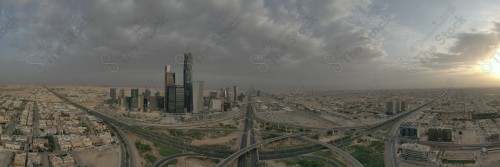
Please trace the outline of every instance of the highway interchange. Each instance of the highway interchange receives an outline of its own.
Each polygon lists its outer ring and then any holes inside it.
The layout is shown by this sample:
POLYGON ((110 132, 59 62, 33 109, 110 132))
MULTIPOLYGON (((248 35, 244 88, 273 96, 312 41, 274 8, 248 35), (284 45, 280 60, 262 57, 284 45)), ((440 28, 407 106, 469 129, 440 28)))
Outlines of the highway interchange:
MULTIPOLYGON (((125 166, 134 166, 136 158, 132 154, 131 144, 125 138, 122 133, 126 132, 130 132, 147 139, 175 148, 182 150, 190 151, 191 153, 170 156, 161 159, 155 164, 160 165, 167 162, 174 157, 191 156, 203 156, 224 159, 228 159, 229 161, 223 161, 217 166, 226 166, 235 155, 238 159, 238 166, 246 166, 249 157, 252 167, 258 166, 259 160, 279 159, 304 156, 306 154, 330 148, 328 146, 322 145, 299 151, 290 151, 283 154, 277 154, 259 155, 257 147, 269 141, 275 141, 291 137, 301 137, 298 134, 282 136, 269 139, 265 141, 257 142, 255 138, 255 133, 252 126, 254 120, 261 122, 270 123, 276 125, 295 127, 316 131, 339 130, 357 130, 355 134, 339 142, 343 143, 348 142, 361 137, 368 132, 372 132, 389 124, 395 122, 388 137, 386 139, 386 166, 399 166, 395 146, 397 140, 406 140, 395 137, 400 124, 414 114, 423 110, 428 105, 446 95, 444 94, 408 112, 402 113, 380 122, 371 125, 336 127, 327 127, 324 129, 307 127, 281 123, 272 122, 263 118, 259 118, 256 114, 255 108, 252 101, 248 103, 244 118, 245 123, 239 152, 227 151, 216 151, 204 149, 199 147, 185 144, 158 134, 144 130, 145 126, 131 126, 101 113, 85 107, 73 102, 49 88, 45 87, 51 92, 63 100, 101 119, 116 129, 115 131, 122 143, 121 156, 121 164, 128 164, 125 166)), ((472 144, 466 145, 432 142, 418 141, 434 147, 441 147, 451 149, 455 148, 460 149, 467 148, 476 149, 485 147, 492 148, 499 147, 500 143, 493 143, 489 145, 481 144, 472 144)), ((349 158, 350 155, 345 157, 350 161, 353 166, 363 166, 358 162, 349 158)), ((327 143, 333 147, 341 143, 332 141, 327 143)), ((336 152, 342 154, 346 154, 341 150, 336 152)))

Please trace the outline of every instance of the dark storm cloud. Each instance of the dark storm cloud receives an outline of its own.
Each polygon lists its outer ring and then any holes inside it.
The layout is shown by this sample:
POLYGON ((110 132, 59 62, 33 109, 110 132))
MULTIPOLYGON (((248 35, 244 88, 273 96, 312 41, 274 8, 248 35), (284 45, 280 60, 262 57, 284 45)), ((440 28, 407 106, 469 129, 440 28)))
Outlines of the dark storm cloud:
MULTIPOLYGON (((16 46, 18 56, 8 57, 12 61, 22 65, 25 73, 42 76, 48 80, 64 80, 59 76, 75 74, 94 80, 89 82, 99 82, 107 77, 116 78, 137 74, 137 79, 118 80, 109 84, 128 82, 135 84, 150 77, 161 77, 162 65, 172 64, 178 73, 181 69, 181 61, 176 56, 185 52, 194 52, 196 76, 206 76, 206 80, 219 75, 229 78, 243 76, 249 80, 262 77, 281 75, 285 78, 297 66, 320 65, 325 54, 331 51, 339 41, 335 39, 341 31, 354 28, 340 19, 348 16, 355 4, 347 1, 230 1, 126 1, 112 0, 107 1, 48 1, 44 2, 34 1, 13 1, 20 22, 17 28, 17 40, 10 45, 16 46), (261 74, 249 60, 253 53, 260 54, 269 67, 265 75, 261 74), (334 31, 322 31, 330 28, 334 31), (142 71, 146 75, 139 75, 142 71)), ((353 32, 342 32, 342 38, 351 41, 359 40, 360 30, 353 32)), ((372 55, 373 48, 364 47, 356 59, 371 59, 363 57, 372 55)), ((359 45, 354 42, 350 45, 359 45)))
MULTIPOLYGON (((225 1, 221 0, 193 1, 171 0, 160 1, 146 0, 90 0, 86 1, 46 0, 39 1, 27 0, 4 1, 10 5, 15 14, 16 25, 0 41, 1 53, 0 69, 4 78, 9 78, 12 82, 45 83, 74 83, 76 79, 80 84, 103 85, 120 85, 143 86, 153 81, 158 82, 158 86, 162 86, 163 66, 169 64, 177 73, 178 81, 182 81, 182 53, 191 52, 194 56, 194 80, 205 80, 206 86, 216 88, 224 85, 230 80, 248 88, 252 82, 263 87, 287 89, 303 83, 309 88, 332 89, 366 88, 374 78, 381 80, 393 80, 399 77, 412 77, 404 65, 397 64, 387 50, 400 48, 387 48, 389 35, 407 31, 400 25, 416 15, 406 15, 405 10, 419 6, 418 10, 410 13, 424 12, 434 6, 426 3, 394 3, 386 1, 357 0, 353 1, 337 0, 247 1, 243 0, 225 1)), ((463 33, 457 35, 457 43, 446 52, 440 53, 428 59, 435 63, 427 63, 424 67, 430 69, 443 69, 452 68, 466 60, 466 54, 476 46, 476 33, 467 34, 463 33)), ((424 70, 418 76, 426 79, 424 70)), ((429 75, 427 80, 439 76, 429 75)), ((401 41, 389 41, 394 44, 401 41)), ((441 15, 442 11, 433 12, 441 15)), ((492 29, 490 33, 499 32, 492 29)))

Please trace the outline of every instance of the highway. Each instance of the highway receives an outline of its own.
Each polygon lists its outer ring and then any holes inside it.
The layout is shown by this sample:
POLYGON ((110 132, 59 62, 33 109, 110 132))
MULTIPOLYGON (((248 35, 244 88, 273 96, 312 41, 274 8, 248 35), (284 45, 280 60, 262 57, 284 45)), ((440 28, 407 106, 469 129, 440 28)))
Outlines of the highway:
POLYGON ((297 157, 302 157, 306 158, 313 159, 321 161, 325 164, 331 167, 341 167, 341 165, 334 161, 330 159, 323 157, 319 156, 307 155, 301 155, 297 157))
MULTIPOLYGON (((242 135, 241 142, 239 150, 241 150, 247 147, 248 141, 247 142, 248 136, 248 131, 249 121, 248 114, 246 114, 244 120, 245 123, 244 124, 243 134, 242 135)), ((242 156, 238 157, 238 167, 245 167, 246 165, 246 156, 242 156)))
POLYGON ((398 139, 393 137, 398 135, 397 133, 399 128, 401 124, 407 120, 412 116, 422 111, 423 111, 424 107, 425 107, 439 99, 445 96, 447 94, 444 94, 416 108, 411 111, 407 112, 406 113, 403 118, 396 122, 392 128, 389 134, 389 136, 390 136, 386 142, 385 149, 386 149, 385 153, 386 153, 385 157, 386 161, 386 166, 389 167, 399 167, 399 164, 396 151, 395 144, 397 143, 398 139))
MULTIPOLYGON (((253 110, 253 106, 250 102, 247 106, 247 111, 246 109, 245 115, 244 122, 245 120, 244 126, 241 143, 240 146, 240 150, 245 148, 248 144, 248 138, 250 138, 250 145, 256 144, 255 133, 254 134, 253 124, 253 120, 251 114, 251 110, 253 110)), ((250 158, 251 167, 258 167, 258 152, 256 147, 255 149, 253 149, 249 152, 250 158)), ((247 156, 243 155, 238 158, 238 167, 246 167, 247 165, 247 156)), ((251 99, 251 95, 249 98, 251 99)))
POLYGON ((228 113, 229 116, 222 118, 214 120, 210 120, 191 123, 179 124, 158 124, 143 122, 138 121, 133 119, 125 118, 121 115, 116 113, 115 112, 109 109, 107 109, 102 112, 99 113, 106 115, 107 117, 111 117, 129 126, 144 126, 158 128, 162 128, 183 129, 190 129, 196 127, 205 127, 206 125, 235 118, 241 116, 242 112, 237 111, 233 111, 229 112, 228 113))
MULTIPOLYGON (((88 112, 88 113, 97 117, 101 119, 105 122, 109 124, 114 125, 118 127, 124 131, 128 131, 137 135, 143 138, 168 146, 181 150, 185 150, 194 152, 202 154, 206 156, 220 158, 225 158, 226 156, 231 154, 231 151, 223 152, 215 152, 211 150, 207 150, 194 146, 186 145, 181 142, 162 136, 157 133, 151 132, 138 127, 130 126, 105 115, 99 112, 92 110, 73 102, 59 94, 46 87, 44 87, 58 97, 70 104, 78 108, 88 112)), ((128 144, 127 147, 131 147, 128 144)), ((131 156, 133 155, 128 154, 131 156)), ((124 141, 119 141, 122 142, 124 141)))
MULTIPOLYGON (((195 146, 186 145, 180 142, 143 129, 138 127, 130 126, 101 113, 87 108, 73 102, 59 94, 54 92, 47 88, 47 89, 60 98, 73 105, 76 107, 86 111, 90 114, 95 116, 110 124, 120 128, 125 131, 129 131, 143 138, 182 150, 192 151, 196 153, 203 154, 204 156, 220 158, 227 158, 218 165, 220 166, 224 166, 244 154, 256 148, 261 144, 275 141, 294 136, 282 136, 275 138, 270 139, 253 144, 240 150, 236 152, 228 151, 224 152, 220 151, 217 152, 203 149, 195 146)), ((306 150, 299 152, 283 154, 273 156, 267 155, 264 159, 277 158, 277 157, 281 158, 292 157, 324 149, 323 145, 318 147, 306 150)), ((408 114, 408 112, 404 112, 406 113, 396 115, 390 119, 374 124, 370 125, 358 126, 355 128, 368 128, 370 131, 381 127, 392 121, 396 120, 408 114)), ((251 107, 247 108, 252 110, 247 110, 250 114, 250 118, 257 118, 255 112, 255 108, 252 104, 251 107)), ((258 159, 263 159, 262 155, 257 155, 258 159)), ((349 129, 353 127, 338 127, 340 128, 349 129)), ((353 137, 349 140, 355 139, 357 137, 353 137)), ((130 144, 127 144, 127 147, 130 147, 130 144)), ((252 131, 249 132, 252 134, 252 131)), ((249 140, 252 142, 252 139, 249 140)), ((422 107, 426 105, 420 106, 422 107)))
POLYGON ((128 166, 132 167, 136 166, 136 157, 132 155, 135 155, 134 150, 135 149, 132 149, 133 144, 129 142, 129 141, 125 136, 122 130, 113 126, 112 128, 117 132, 121 142, 120 145, 120 152, 121 160, 122 160, 120 164, 124 164, 123 166, 127 166, 125 164, 126 164, 125 160, 129 159, 128 164, 129 162, 128 166))
POLYGON ((154 164, 153 165, 152 167, 161 167, 165 165, 168 161, 176 158, 188 156, 199 156, 202 154, 194 153, 185 153, 183 154, 178 154, 172 155, 165 157, 162 159, 158 161, 154 164))
MULTIPOLYGON (((304 134, 297 133, 297 134, 281 136, 265 140, 258 143, 253 144, 238 151, 230 155, 219 163, 217 166, 220 167, 225 167, 234 160, 239 157, 253 149, 254 149, 263 144, 265 144, 276 141, 284 139, 291 137, 297 137, 302 135, 304 134)), ((298 155, 293 155, 296 156, 298 155)))
POLYGON ((310 138, 305 136, 301 136, 300 138, 307 141, 318 144, 320 144, 336 152, 344 158, 349 161, 350 161, 353 166, 358 167, 363 167, 363 165, 356 159, 349 154, 345 152, 341 149, 334 146, 328 143, 322 142, 318 140, 310 138))
MULTIPOLYGON (((444 96, 444 94, 416 108, 411 111, 401 113, 394 116, 388 119, 377 122, 369 125, 353 126, 348 127, 348 126, 341 127, 325 128, 326 129, 315 128, 297 127, 308 129, 319 130, 335 130, 358 129, 364 129, 363 133, 366 132, 371 132, 381 128, 385 126, 394 121, 398 121, 398 120, 411 114, 418 110, 419 110, 438 99, 444 96)), ((265 157, 259 157, 262 159, 270 159, 297 156, 303 154, 310 153, 316 151, 322 150, 325 146, 318 146, 318 147, 294 153, 293 152, 280 155, 265 155, 265 157)), ((260 121, 268 122, 277 125, 283 125, 292 127, 296 126, 295 125, 272 122, 262 118, 258 117, 255 107, 252 113, 254 117, 260 121)), ((361 132, 360 135, 351 136, 347 141, 351 141, 363 136, 361 132)), ((386 155, 386 162, 389 162, 387 158, 386 155)), ((386 144, 386 148, 389 144, 386 144)), ((388 151, 388 148, 385 149, 388 151)), ((285 152, 287 151, 282 151, 285 152)), ((389 161, 392 162, 394 161, 389 161)))
MULTIPOLYGON (((251 115, 251 110, 253 110, 253 106, 250 102, 248 106, 250 107, 247 111, 247 116, 250 120, 249 119, 250 135, 250 145, 256 144, 257 142, 256 143, 255 133, 253 127, 253 118, 251 115)), ((256 148, 250 151, 250 157, 251 167, 258 167, 259 160, 258 153, 258 148, 256 148)))

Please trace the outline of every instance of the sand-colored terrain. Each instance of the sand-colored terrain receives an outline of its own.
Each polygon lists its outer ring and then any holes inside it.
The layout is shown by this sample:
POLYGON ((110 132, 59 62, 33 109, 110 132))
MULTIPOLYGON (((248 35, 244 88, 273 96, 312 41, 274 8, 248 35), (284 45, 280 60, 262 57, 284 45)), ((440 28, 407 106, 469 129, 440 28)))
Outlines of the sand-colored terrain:
POLYGON ((468 129, 466 130, 462 130, 462 135, 456 135, 455 141, 454 142, 458 144, 476 144, 480 143, 480 136, 475 135, 474 129, 468 129))
POLYGON ((192 158, 179 158, 177 162, 178 163, 174 165, 170 165, 167 167, 216 167, 217 165, 209 160, 203 161, 198 159, 192 158))
POLYGON ((119 155, 120 149, 118 145, 113 147, 101 150, 87 150, 77 151, 78 155, 85 165, 89 167, 108 167, 119 166, 120 160, 120 153, 119 155))
POLYGON ((192 141, 192 145, 200 146, 201 145, 223 144, 227 144, 232 142, 236 143, 231 146, 232 149, 238 149, 239 145, 239 141, 242 134, 242 132, 236 131, 229 134, 229 135, 217 138, 205 138, 201 140, 194 140, 192 141), (236 138, 236 140, 233 139, 236 138))

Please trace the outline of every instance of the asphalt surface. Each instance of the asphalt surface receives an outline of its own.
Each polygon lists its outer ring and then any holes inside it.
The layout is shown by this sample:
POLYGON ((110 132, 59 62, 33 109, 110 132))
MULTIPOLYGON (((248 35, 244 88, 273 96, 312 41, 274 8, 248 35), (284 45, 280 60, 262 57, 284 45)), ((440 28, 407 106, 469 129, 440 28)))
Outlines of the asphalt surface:
MULTIPOLYGON (((243 132, 241 140, 240 149, 240 150, 246 148, 248 143, 247 138, 248 140, 248 135, 247 137, 248 131, 248 125, 249 123, 247 115, 245 117, 245 123, 243 132)), ((246 165, 246 155, 245 155, 238 157, 238 167, 245 167, 246 165)))
POLYGON ((176 158, 187 156, 198 156, 202 154, 192 153, 185 153, 183 154, 178 154, 172 155, 165 157, 162 159, 158 161, 154 164, 153 165, 152 167, 161 167, 165 165, 168 161, 176 158))
MULTIPOLYGON (((108 116, 75 103, 61 95, 47 88, 51 92, 58 97, 62 99, 68 103, 76 107, 85 111, 90 114, 95 116, 101 119, 112 126, 119 128, 124 131, 127 131, 135 134, 143 138, 151 140, 149 141, 157 142, 161 144, 181 150, 191 151, 197 153, 210 157, 220 158, 224 158, 231 155, 232 151, 222 152, 217 152, 210 150, 202 149, 198 147, 184 144, 181 142, 173 139, 167 138, 157 133, 148 131, 136 126, 129 126, 108 116)), ((131 158, 134 155, 127 153, 131 158)), ((130 144, 127 144, 127 148, 131 146, 130 144)), ((125 141, 119 141, 123 143, 125 141)), ((117 132, 117 134, 121 134, 117 132)), ((129 150, 131 149, 126 149, 129 150)))
POLYGON ((322 142, 318 140, 310 138, 305 136, 301 136, 301 139, 303 139, 310 142, 323 145, 324 146, 344 157, 347 161, 348 159, 352 165, 356 167, 363 167, 363 165, 356 159, 349 154, 345 152, 341 149, 334 146, 328 143, 322 142))
MULTIPOLYGON (((86 111, 90 114, 100 118, 104 121, 110 124, 114 124, 115 126, 119 127, 125 131, 131 132, 141 137, 149 139, 155 142, 179 149, 184 150, 195 152, 201 154, 205 156, 219 158, 225 158, 235 153, 231 151, 224 152, 220 151, 219 152, 204 150, 198 147, 186 145, 177 141, 167 138, 156 133, 150 132, 138 127, 133 126, 129 126, 108 116, 104 115, 100 113, 89 109, 73 102, 54 92, 53 93, 57 96, 69 103, 77 107, 86 111)), ((327 147, 321 146, 310 148, 306 150, 302 150, 293 152, 288 152, 276 154, 264 155, 258 155, 260 159, 265 160, 274 159, 278 159, 297 156, 325 149, 327 147)), ((376 129, 380 128, 387 124, 406 115, 404 114, 400 115, 397 115, 389 119, 375 124, 355 127, 338 127, 343 129, 358 128, 369 128, 364 131, 372 131, 376 129)), ((353 136, 348 140, 353 140, 362 136, 353 136)), ((250 113, 255 116, 254 112, 250 113)))
POLYGON ((12 136, 15 130, 16 125, 19 121, 19 117, 22 111, 24 110, 27 103, 28 102, 23 100, 15 114, 13 120, 9 122, 8 126, 5 132, 4 133, 5 135, 12 136))
MULTIPOLYGON (((253 127, 253 121, 251 115, 251 110, 253 110, 251 103, 247 105, 247 108, 245 116, 245 123, 241 142, 240 146, 240 150, 248 146, 248 138, 250 138, 250 145, 252 145, 256 143, 255 135, 253 127)), ((246 167, 247 165, 247 155, 251 156, 250 157, 250 161, 251 167, 258 167, 258 158, 257 149, 254 149, 249 152, 238 158, 238 167, 246 167)))
POLYGON ((407 113, 401 117, 403 118, 396 122, 392 128, 390 133, 389 134, 390 136, 386 142, 385 148, 386 150, 386 157, 385 155, 386 162, 386 166, 389 167, 399 167, 399 163, 398 160, 395 146, 398 141, 398 138, 393 138, 397 136, 397 134, 398 130, 402 122, 404 122, 412 116, 419 112, 419 111, 423 110, 423 108, 437 100, 446 95, 444 94, 440 96, 412 110, 413 111, 405 112, 407 113))
MULTIPOLYGON (((256 143, 255 133, 253 127, 253 118, 251 114, 251 110, 253 110, 253 106, 251 103, 247 106, 249 106, 249 111, 247 111, 247 117, 250 118, 249 127, 250 125, 250 145, 256 144, 257 142, 256 143)), ((251 167, 258 167, 259 159, 258 155, 258 151, 256 147, 255 149, 254 149, 250 151, 250 155, 251 167)))

